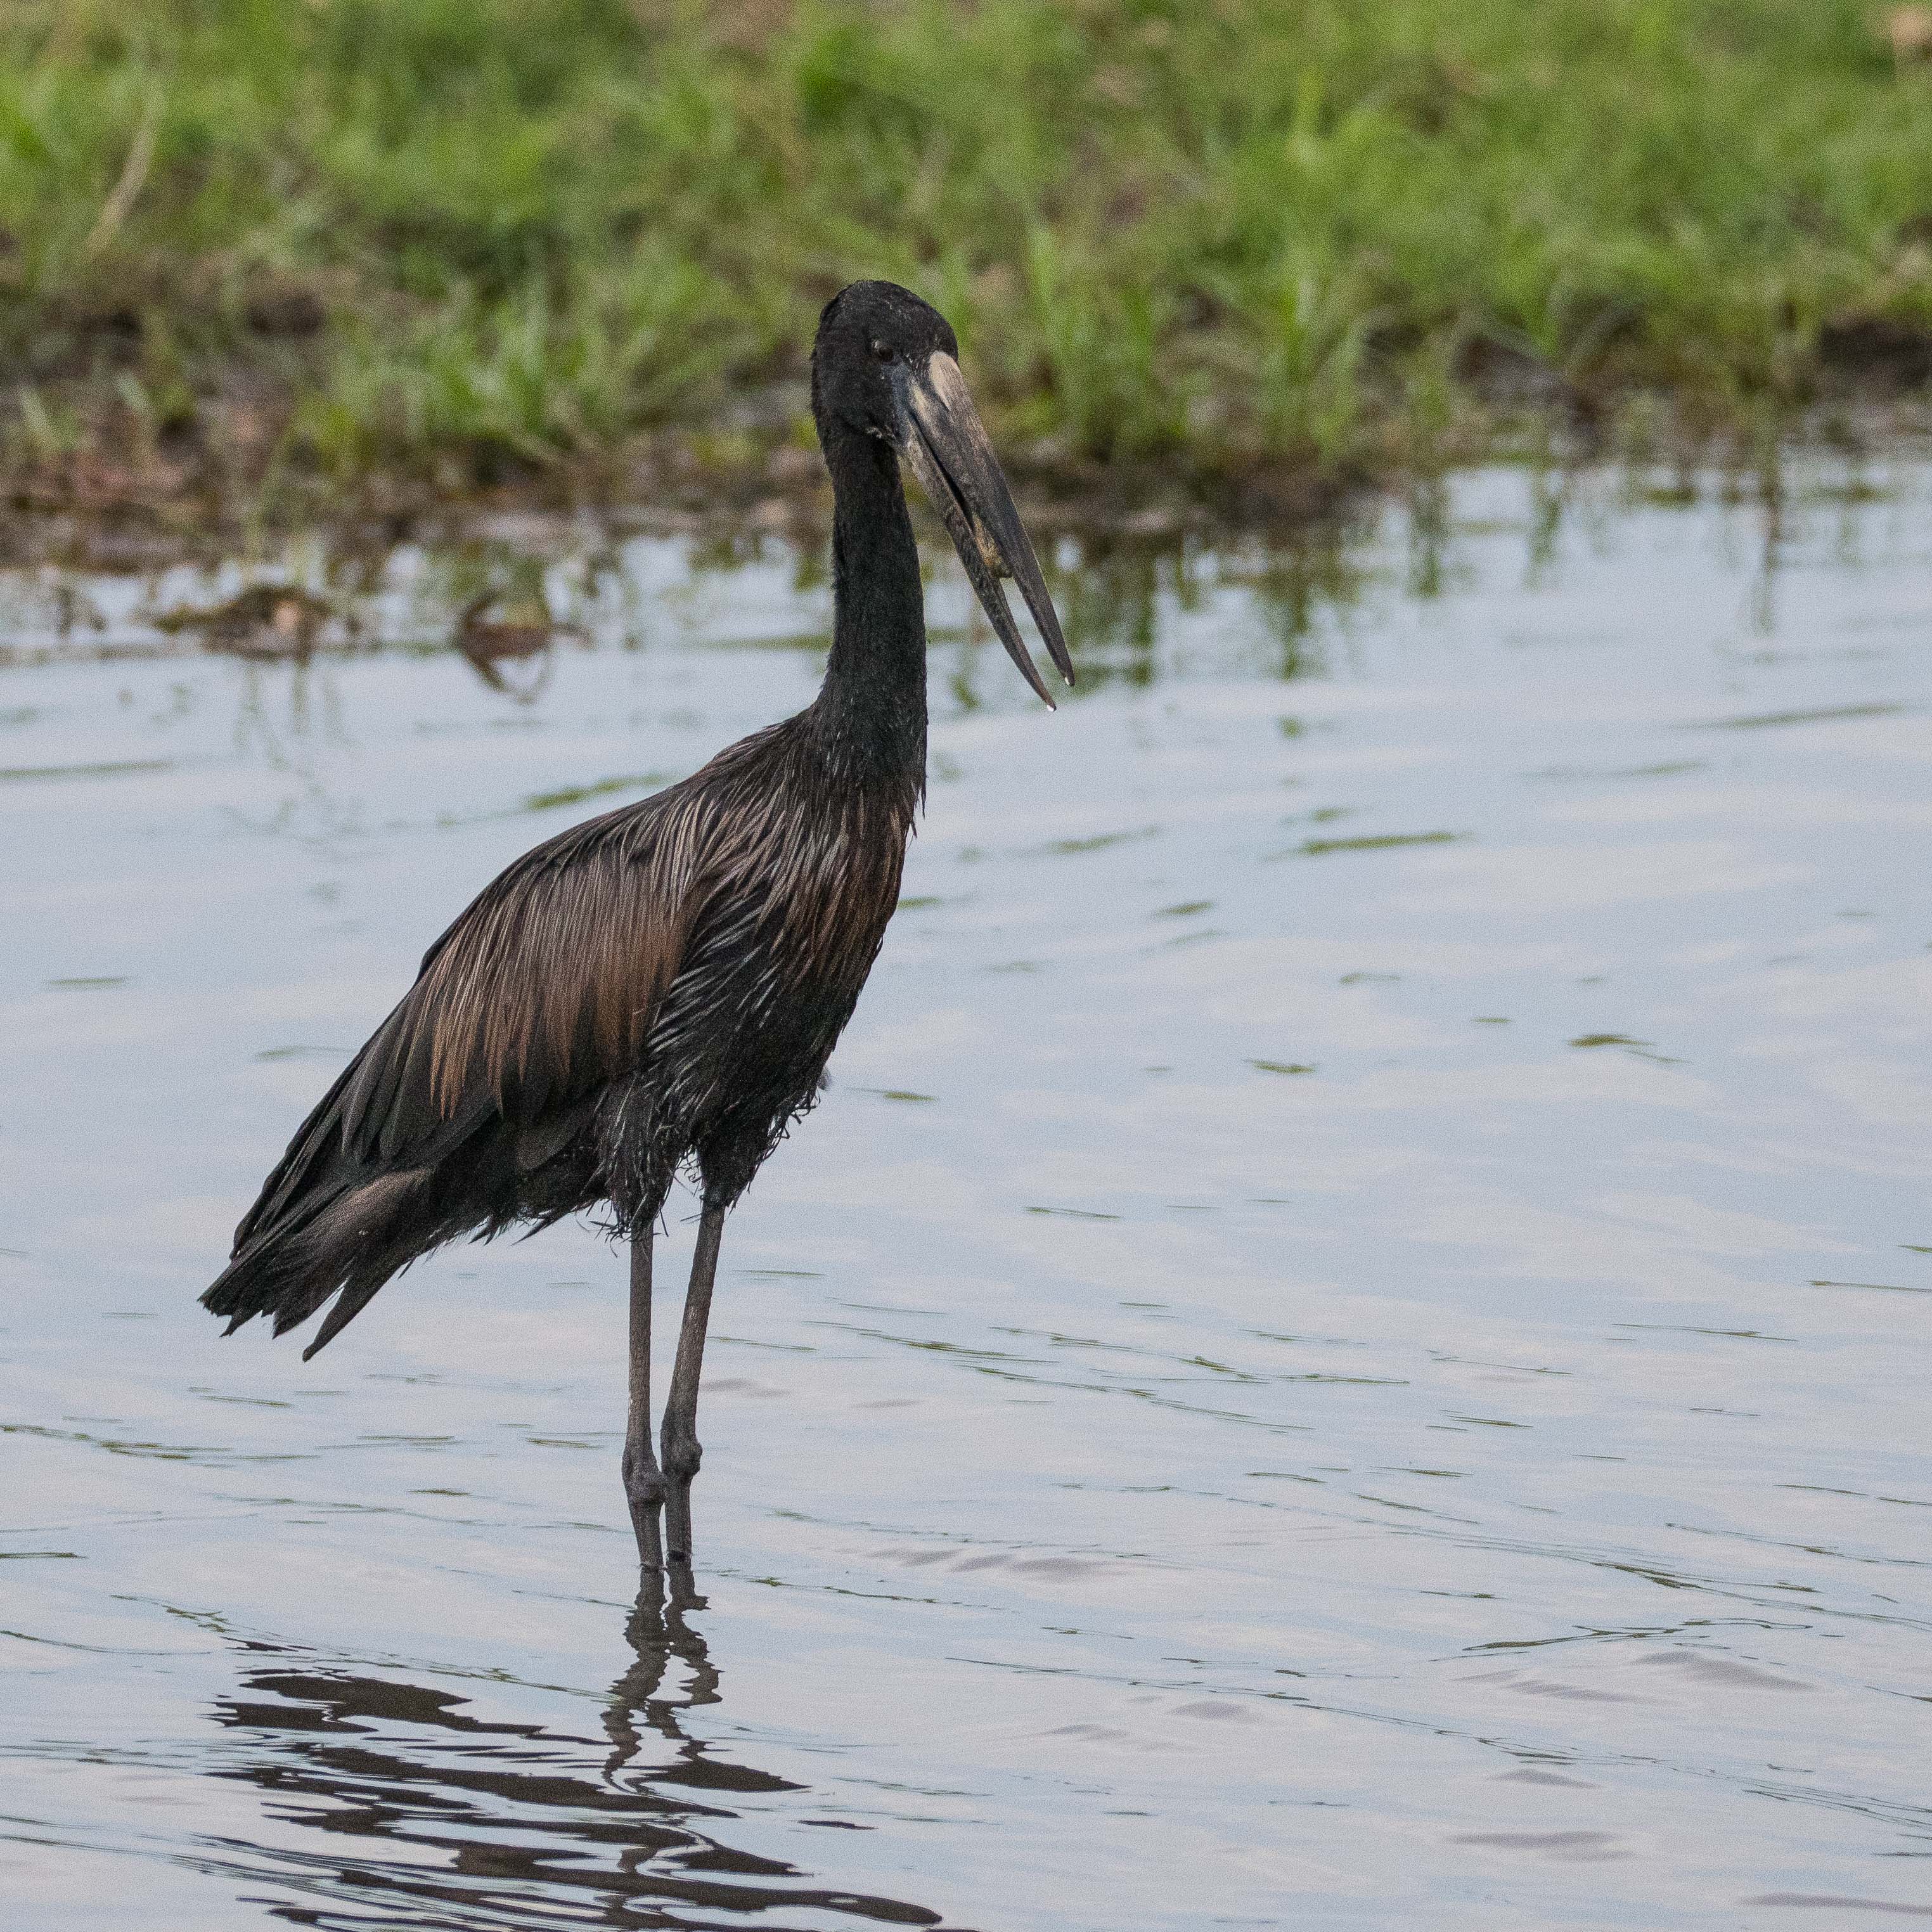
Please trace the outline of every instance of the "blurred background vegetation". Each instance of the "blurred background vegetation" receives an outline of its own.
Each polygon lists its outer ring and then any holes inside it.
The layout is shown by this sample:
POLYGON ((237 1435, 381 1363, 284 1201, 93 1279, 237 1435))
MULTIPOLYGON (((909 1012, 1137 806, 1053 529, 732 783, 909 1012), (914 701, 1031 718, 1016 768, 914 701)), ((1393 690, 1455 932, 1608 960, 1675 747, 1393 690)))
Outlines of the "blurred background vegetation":
POLYGON ((628 490, 805 474, 801 375, 818 306, 846 279, 880 274, 919 288, 954 320, 982 403, 1022 466, 1082 486, 1132 475, 1275 490, 1444 460, 1539 424, 1605 434, 1763 435, 1834 398, 1910 394, 1932 370, 1932 12, 1831 0, 0 0, 0 454, 16 501, 332 490, 457 493, 504 486, 628 490))

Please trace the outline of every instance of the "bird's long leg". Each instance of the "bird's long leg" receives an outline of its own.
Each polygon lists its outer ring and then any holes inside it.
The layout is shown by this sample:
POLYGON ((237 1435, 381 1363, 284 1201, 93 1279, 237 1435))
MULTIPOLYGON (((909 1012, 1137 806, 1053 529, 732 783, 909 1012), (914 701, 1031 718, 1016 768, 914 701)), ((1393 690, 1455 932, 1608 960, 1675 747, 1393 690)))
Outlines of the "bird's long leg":
POLYGON ((703 1211, 674 1370, 664 1411, 662 1434, 663 1465, 668 1486, 666 1522, 668 1557, 672 1566, 688 1566, 692 1556, 690 1488, 702 1457, 695 1431, 696 1410, 704 1348, 726 1206, 707 1202, 703 1211))
POLYGON ((642 1570, 661 1573, 663 1565, 660 1514, 666 1493, 665 1481, 653 1450, 650 1400, 653 1229, 647 1226, 634 1233, 631 1244, 628 1420, 622 1457, 623 1480, 642 1570))

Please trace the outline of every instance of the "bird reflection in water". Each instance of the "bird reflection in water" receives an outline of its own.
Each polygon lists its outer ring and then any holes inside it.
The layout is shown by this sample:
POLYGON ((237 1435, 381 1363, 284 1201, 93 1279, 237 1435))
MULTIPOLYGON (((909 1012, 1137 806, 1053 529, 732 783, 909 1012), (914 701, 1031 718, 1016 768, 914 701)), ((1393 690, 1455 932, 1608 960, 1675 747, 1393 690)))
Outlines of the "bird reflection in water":
POLYGON ((317 1928, 518 1928, 538 1923, 698 1929, 756 1924, 778 1932, 800 1913, 811 1923, 933 1926, 939 1915, 908 1903, 820 1886, 793 1863, 733 1847, 718 1835, 743 1806, 766 1810, 807 1787, 727 1759, 686 1729, 690 1712, 720 1701, 719 1673, 687 1613, 703 1606, 687 1592, 667 1602, 648 1582, 626 1625, 634 1660, 610 1688, 600 1740, 540 1724, 488 1720, 470 1714, 460 1693, 297 1660, 250 1671, 235 1695, 218 1700, 216 1721, 240 1736, 238 1759, 220 1774, 260 1786, 278 1823, 312 1828, 317 1838, 299 1843, 278 1832, 259 1846, 220 1840, 212 1862, 237 1876, 282 1888, 274 1916, 317 1928))
POLYGON ((555 620, 550 615, 539 586, 535 592, 526 591, 520 599, 506 598, 489 590, 472 598, 458 614, 454 634, 457 648, 488 687, 526 705, 535 702, 548 685, 554 664, 556 640, 565 635, 587 643, 587 635, 580 626, 555 620))

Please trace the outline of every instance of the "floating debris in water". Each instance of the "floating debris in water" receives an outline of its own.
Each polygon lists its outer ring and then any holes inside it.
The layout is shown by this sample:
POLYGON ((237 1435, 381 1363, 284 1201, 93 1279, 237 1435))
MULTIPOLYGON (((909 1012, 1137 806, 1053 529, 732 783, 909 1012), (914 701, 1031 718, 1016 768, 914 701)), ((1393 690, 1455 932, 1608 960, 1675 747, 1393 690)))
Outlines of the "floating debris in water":
POLYGON ((524 703, 532 702, 542 692, 550 676, 551 650, 557 637, 566 634, 588 640, 582 626, 553 620, 547 607, 538 598, 506 602, 494 592, 486 592, 472 599, 458 615, 454 639, 458 649, 489 686, 524 703), (503 674, 504 664, 535 662, 535 673, 514 680, 503 674), (490 616, 494 608, 502 614, 490 616))
POLYGON ((165 632, 198 632, 206 649, 253 658, 304 660, 310 655, 321 626, 335 616, 333 607, 326 601, 295 586, 257 585, 220 604, 205 610, 183 606, 154 617, 154 626, 165 632))

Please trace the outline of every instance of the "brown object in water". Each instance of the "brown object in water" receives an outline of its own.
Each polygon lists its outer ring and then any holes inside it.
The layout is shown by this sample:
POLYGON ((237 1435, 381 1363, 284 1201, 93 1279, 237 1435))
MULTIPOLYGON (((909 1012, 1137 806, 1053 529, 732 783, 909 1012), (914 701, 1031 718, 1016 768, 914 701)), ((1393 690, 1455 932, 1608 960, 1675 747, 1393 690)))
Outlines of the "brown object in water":
POLYGON ((540 615, 491 618, 485 614, 499 602, 496 592, 488 591, 472 599, 459 614, 455 634, 456 646, 488 686, 527 704, 540 694, 548 678, 551 645, 558 637, 567 635, 581 639, 586 635, 580 626, 551 620, 545 610, 540 615), (541 659, 536 676, 515 682, 502 674, 502 664, 541 659))
POLYGON ((206 609, 178 608, 154 619, 158 627, 169 632, 200 632, 204 646, 212 650, 256 659, 307 658, 322 624, 335 614, 327 602, 296 586, 260 585, 248 589, 221 604, 206 609))

